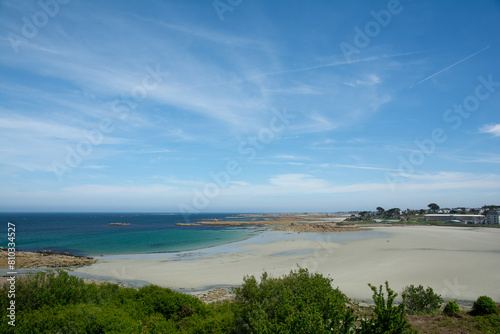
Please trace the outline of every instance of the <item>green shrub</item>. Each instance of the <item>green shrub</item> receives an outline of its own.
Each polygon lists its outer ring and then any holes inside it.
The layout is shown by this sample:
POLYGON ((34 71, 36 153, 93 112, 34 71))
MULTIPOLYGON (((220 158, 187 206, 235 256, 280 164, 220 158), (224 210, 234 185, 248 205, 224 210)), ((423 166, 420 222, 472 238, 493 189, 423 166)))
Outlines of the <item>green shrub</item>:
POLYGON ((373 309, 375 315, 368 319, 363 320, 360 327, 357 332, 360 334, 381 334, 392 333, 396 334, 411 333, 411 324, 406 320, 405 300, 405 296, 404 294, 402 303, 397 306, 394 305, 394 300, 398 294, 391 290, 387 281, 386 280, 385 285, 387 293, 387 301, 384 297, 383 289, 382 285, 380 286, 378 292, 376 287, 369 284, 369 285, 373 292, 373 298, 375 305, 373 309))
POLYGON ((165 333, 172 334, 179 333, 177 324, 172 320, 166 320, 162 315, 157 313, 148 317, 144 320, 138 321, 142 326, 141 331, 136 333, 149 333, 153 334, 160 333, 165 333))
POLYGON ((184 294, 154 285, 149 285, 138 289, 137 296, 138 300, 147 314, 151 314, 158 313, 162 315, 167 319, 179 320, 197 313, 202 313, 206 312, 206 305, 196 297, 184 294))
POLYGON ((443 312, 444 314, 449 316, 453 316, 457 315, 460 311, 458 304, 454 301, 452 300, 448 302, 444 308, 443 312))
POLYGON ((84 280, 69 275, 66 271, 58 270, 60 271, 47 273, 41 272, 21 278, 16 279, 16 303, 18 306, 17 311, 21 311, 25 309, 36 309, 43 306, 50 306, 74 304, 82 301, 83 293, 85 286, 84 280))
POLYGON ((470 323, 473 327, 475 329, 479 332, 484 333, 496 333, 496 334, 500 333, 500 314, 492 314, 480 316, 476 316, 471 318, 470 323))
POLYGON ((481 296, 474 302, 471 314, 476 315, 484 315, 493 314, 498 312, 498 308, 496 304, 490 297, 485 296, 481 296))
POLYGON ((352 310, 346 307, 347 297, 337 289, 333 289, 331 285, 332 280, 319 274, 310 274, 307 269, 300 269, 296 271, 291 271, 289 275, 274 279, 264 272, 259 284, 254 276, 245 277, 243 286, 235 289, 235 312, 238 322, 238 330, 243 333, 312 333, 317 334, 334 332, 339 333, 348 333, 353 326, 355 320, 352 310))
POLYGON ((183 333, 203 334, 207 333, 216 334, 221 334, 236 333, 237 324, 233 310, 233 302, 226 301, 212 305, 207 305, 207 313, 203 314, 195 314, 191 317, 182 319, 179 323, 179 326, 183 333))
MULTIPOLYGON (((83 280, 69 275, 63 271, 55 273, 39 273, 20 278, 16 281, 16 327, 9 326, 5 320, 0 323, 0 333, 149 333, 178 333, 180 329, 180 322, 193 317, 212 319, 212 323, 218 320, 223 320, 225 325, 221 331, 212 331, 207 321, 192 322, 197 332, 189 330, 189 333, 226 333, 235 332, 235 323, 225 319, 235 319, 232 312, 226 316, 214 309, 212 318, 206 315, 207 306, 197 298, 155 286, 145 287, 139 290, 121 287, 116 284, 107 283, 99 284, 85 284, 83 280)), ((8 285, 0 286, 0 315, 7 320, 8 285)))
POLYGON ((403 295, 406 295, 406 307, 409 313, 416 313, 421 312, 426 313, 430 313, 438 310, 443 302, 443 300, 440 295, 434 293, 433 289, 429 287, 425 290, 421 284, 417 287, 412 285, 404 288, 403 295))
POLYGON ((33 311, 27 312, 16 323, 16 331, 20 333, 131 333, 140 329, 138 322, 122 309, 113 306, 102 307, 85 304, 80 304, 70 307, 65 306, 49 307, 43 307, 33 311))

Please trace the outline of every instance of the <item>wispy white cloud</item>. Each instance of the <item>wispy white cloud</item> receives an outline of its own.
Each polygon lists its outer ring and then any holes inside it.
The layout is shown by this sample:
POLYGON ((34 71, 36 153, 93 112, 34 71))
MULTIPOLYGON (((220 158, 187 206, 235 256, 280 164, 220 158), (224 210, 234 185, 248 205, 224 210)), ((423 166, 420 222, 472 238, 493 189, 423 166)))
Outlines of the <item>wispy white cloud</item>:
POLYGON ((320 88, 307 85, 303 85, 301 86, 290 87, 272 88, 266 88, 264 92, 272 94, 295 95, 320 95, 324 93, 324 91, 320 88))
MULTIPOLYGON (((0 150, 0 154, 3 165, 30 171, 36 171, 38 170, 52 172, 51 163, 56 160, 59 160, 67 154, 67 147, 73 145, 80 143, 91 143, 83 131, 87 131, 91 136, 95 135, 95 128, 86 129, 60 123, 56 120, 46 120, 23 116, 10 116, 3 114, 0 118, 0 137, 3 144, 0 150), (92 130, 94 133, 90 134, 92 130)), ((101 133, 102 137, 97 136, 94 140, 98 140, 99 145, 118 145, 126 143, 128 140, 107 135, 101 133)))
POLYGON ((376 74, 372 73, 364 76, 364 78, 360 78, 353 80, 345 82, 344 84, 348 86, 352 87, 365 86, 363 85, 369 86, 376 85, 381 83, 381 79, 376 74))
POLYGON ((282 188, 293 188, 300 192, 301 190, 308 189, 316 189, 325 187, 327 185, 327 181, 320 179, 314 178, 313 176, 306 174, 284 174, 275 176, 270 179, 270 184, 282 188))
POLYGON ((489 163, 498 164, 500 163, 500 155, 485 155, 487 156, 479 157, 471 157, 467 158, 461 157, 451 157, 452 160, 456 161, 472 163, 486 163, 491 164, 489 163))
POLYGON ((352 65, 357 63, 372 62, 380 60, 394 58, 404 56, 412 55, 414 53, 397 53, 391 54, 380 55, 362 58, 350 61, 342 57, 336 56, 333 58, 336 60, 320 64, 292 69, 287 69, 279 71, 264 73, 259 74, 254 77, 270 76, 286 74, 290 73, 303 72, 321 69, 325 68, 341 66, 346 65, 352 65))
POLYGON ((457 172, 437 172, 439 173, 414 174, 405 176, 409 181, 397 186, 404 190, 436 191, 457 190, 461 190, 465 191, 470 190, 497 190, 500 186, 500 176, 493 174, 480 174, 457 172))
MULTIPOLYGON (((393 194, 392 190, 387 182, 367 182, 344 184, 337 184, 331 181, 315 177, 309 174, 283 174, 270 177, 268 184, 252 184, 246 183, 244 187, 240 187, 236 185, 222 191, 224 196, 239 197, 276 196, 280 195, 289 196, 298 196, 301 194, 315 194, 320 195, 350 193, 393 194)), ((445 192, 450 190, 477 191, 497 190, 500 186, 500 176, 489 174, 480 174, 453 172, 438 172, 436 173, 427 173, 407 175, 406 182, 397 184, 396 193, 411 191, 415 191, 424 192, 417 196, 426 195, 425 191, 445 192)))
POLYGON ((75 208, 95 210, 109 210, 109 208, 121 210, 138 210, 147 208, 150 210, 156 208, 160 210, 167 207, 171 210, 177 209, 169 204, 189 194, 173 186, 161 184, 119 185, 89 184, 75 186, 67 187, 55 190, 43 189, 33 189, 29 192, 17 189, 2 189, 0 192, 0 197, 3 206, 10 205, 17 205, 28 202, 33 203, 32 206, 45 210, 57 208, 57 210, 74 210, 75 208), (124 203, 130 203, 125 206, 124 203))
POLYGON ((80 197, 91 197, 96 196, 101 197, 111 195, 121 197, 130 197, 133 193, 133 196, 146 196, 150 197, 156 195, 164 195, 177 189, 176 187, 157 184, 136 186, 134 185, 126 186, 104 185, 89 184, 85 185, 62 188, 63 193, 74 195, 79 194, 80 197))
POLYGON ((155 23, 155 24, 169 29, 184 34, 218 44, 234 47, 255 48, 256 47, 264 49, 270 47, 265 41, 254 39, 241 37, 241 36, 231 34, 226 31, 223 33, 213 30, 208 29, 205 27, 201 28, 196 26, 192 23, 188 25, 174 24, 156 20, 153 20, 149 18, 141 18, 144 20, 155 23))
POLYGON ((40 138, 49 138, 62 139, 71 141, 75 141, 82 138, 81 132, 77 129, 75 127, 48 121, 38 120, 31 118, 21 116, 7 117, 0 117, 0 126, 4 131, 11 131, 10 136, 14 133, 22 133, 29 134, 29 136, 40 138))
POLYGON ((175 150, 165 149, 154 149, 152 150, 143 150, 139 153, 152 154, 163 153, 167 153, 176 152, 175 150))
POLYGON ((310 158, 309 157, 299 156, 283 154, 278 155, 274 156, 274 158, 279 159, 286 159, 303 160, 310 160, 310 158))
POLYGON ((487 124, 489 125, 484 125, 479 131, 482 133, 492 134, 495 138, 496 137, 500 136, 500 124, 487 124))
POLYGON ((319 112, 321 111, 304 111, 302 119, 299 121, 293 121, 286 130, 294 134, 304 134, 319 133, 334 130, 340 126, 340 122, 336 120, 325 111, 319 112))
POLYGON ((109 168, 109 166, 101 165, 87 165, 89 166, 84 166, 81 168, 88 169, 100 169, 109 168))
POLYGON ((397 169, 393 169, 380 167, 367 166, 353 165, 347 165, 337 164, 334 166, 339 167, 349 168, 358 169, 374 170, 389 171, 393 171, 397 172, 398 171, 397 169))
MULTIPOLYGON (((410 189, 442 191, 457 189, 476 189, 493 190, 500 187, 500 176, 489 174, 480 174, 456 172, 438 172, 436 173, 427 173, 407 175, 407 182, 398 185, 399 190, 412 190, 410 189)), ((302 189, 306 188, 308 192, 322 194, 331 193, 354 192, 364 192, 379 191, 386 192, 390 190, 386 182, 378 183, 368 183, 334 184, 323 179, 319 179, 307 174, 286 174, 275 177, 270 180, 271 184, 278 187, 298 186, 302 185, 302 189), (277 179, 284 181, 282 182, 272 182, 277 179)))
MULTIPOLYGON (((145 65, 158 64, 168 76, 158 88, 147 92, 147 99, 163 106, 164 112, 173 113, 178 110, 187 111, 193 116, 200 115, 211 122, 212 126, 223 126, 237 132, 248 133, 265 125, 270 110, 275 107, 278 95, 304 95, 323 100, 323 105, 330 105, 330 94, 339 87, 323 88, 331 85, 331 77, 325 77, 322 72, 314 73, 307 83, 300 83, 300 78, 291 84, 285 75, 291 73, 305 73, 310 71, 360 63, 381 61, 407 55, 403 53, 372 56, 350 62, 338 57, 332 61, 288 70, 285 64, 274 59, 275 45, 264 38, 239 37, 239 35, 198 26, 193 22, 167 22, 138 16, 110 17, 105 13, 91 12, 91 20, 99 27, 109 27, 131 33, 131 37, 114 39, 112 52, 106 57, 98 49, 76 43, 91 34, 93 30, 83 31, 69 40, 40 38, 32 44, 52 50, 53 57, 28 56, 34 61, 26 61, 29 70, 40 73, 40 67, 48 75, 91 91, 98 99, 107 98, 111 100, 130 93, 133 88, 141 85, 142 80, 146 74, 145 65), (203 49, 210 54, 190 52, 185 43, 186 36, 204 41, 209 44, 203 49), (142 45, 155 45, 155 52, 146 60, 139 51, 140 47, 130 47, 130 43, 142 45), (131 23, 138 18, 158 26, 159 34, 150 34, 144 26, 131 23), (125 62, 114 55, 124 51, 129 55, 125 62), (248 48, 259 50, 258 56, 247 53, 248 48), (279 68, 275 71, 265 71, 271 68, 279 68), (329 85, 322 84, 329 79, 329 85)), ((389 100, 386 94, 357 92, 355 101, 347 97, 345 102, 337 99, 334 108, 317 107, 315 116, 308 110, 299 111, 310 121, 289 129, 298 133, 314 133, 328 131, 338 127, 339 115, 351 122, 365 119, 366 113, 372 113, 389 100)), ((380 83, 379 75, 370 73, 356 81, 358 85, 371 86, 380 83)), ((151 118, 151 124, 156 122, 150 114, 142 118, 151 118)), ((106 42, 106 36, 99 36, 100 42, 106 42)), ((10 59, 13 64, 22 65, 16 59, 10 59)), ((181 139, 189 142, 189 136, 181 139)))

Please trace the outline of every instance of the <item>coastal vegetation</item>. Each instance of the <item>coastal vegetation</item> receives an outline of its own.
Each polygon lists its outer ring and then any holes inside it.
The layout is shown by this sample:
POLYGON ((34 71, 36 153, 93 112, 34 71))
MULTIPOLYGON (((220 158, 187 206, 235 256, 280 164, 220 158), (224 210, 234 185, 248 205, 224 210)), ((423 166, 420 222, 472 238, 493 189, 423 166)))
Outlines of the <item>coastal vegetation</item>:
MULTIPOLYGON (((260 280, 252 276, 245 277, 242 286, 234 290, 235 300, 207 304, 193 296, 152 285, 137 289, 122 287, 112 283, 87 284, 81 279, 69 275, 64 271, 46 273, 42 272, 17 279, 15 302, 15 327, 8 324, 9 289, 7 284, 0 288, 1 323, 0 333, 410 333, 414 332, 437 333, 464 332, 477 333, 500 333, 500 317, 497 306, 490 298, 482 296, 476 301, 472 312, 468 313, 453 307, 453 318, 435 310, 415 315, 409 315, 407 307, 408 295, 404 293, 402 302, 396 305, 395 300, 398 294, 391 290, 388 283, 379 287, 372 286, 374 306, 361 307, 349 299, 340 291, 332 287, 332 279, 311 273, 305 269, 299 269, 276 279, 264 272, 260 280)), ((416 287, 415 294, 421 297, 429 295, 427 289, 416 287)))
POLYGON ((443 310, 443 313, 446 315, 451 317, 454 316, 458 315, 460 311, 459 305, 454 301, 452 300, 450 300, 446 305, 443 310))
POLYGON ((387 296, 386 298, 381 285, 378 290, 375 286, 369 285, 373 292, 373 298, 375 305, 371 310, 373 313, 364 314, 366 316, 361 318, 361 324, 355 333, 368 334, 372 333, 374 334, 393 333, 395 334, 412 333, 411 326, 406 317, 406 312, 405 295, 403 295, 403 300, 398 306, 394 305, 394 301, 398 294, 391 290, 387 281, 386 280, 385 285, 387 296))
POLYGON ((498 312, 498 308, 495 302, 490 297, 486 296, 481 296, 473 303, 472 313, 476 315, 483 315, 494 314, 498 312))
POLYGON ((243 287, 235 289, 236 300, 234 304, 238 323, 238 330, 242 333, 332 333, 350 333, 355 324, 354 309, 345 307, 349 299, 340 291, 331 287, 332 280, 319 274, 311 274, 305 269, 300 269, 281 278, 270 277, 267 273, 263 273, 260 282, 253 276, 245 277, 243 287))
POLYGON ((439 309, 443 302, 443 300, 440 295, 434 293, 433 289, 430 286, 425 289, 421 284, 417 287, 411 285, 404 288, 403 293, 406 298, 406 302, 407 310, 411 313, 430 313, 439 309))

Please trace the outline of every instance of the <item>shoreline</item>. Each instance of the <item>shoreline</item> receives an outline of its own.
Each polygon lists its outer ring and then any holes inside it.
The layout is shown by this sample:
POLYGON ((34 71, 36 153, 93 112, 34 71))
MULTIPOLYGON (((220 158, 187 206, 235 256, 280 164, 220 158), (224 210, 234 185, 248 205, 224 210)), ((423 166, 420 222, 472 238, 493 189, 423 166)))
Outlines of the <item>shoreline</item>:
MULTIPOLYGON (((498 301, 500 297, 500 291, 496 291, 500 281, 500 229, 490 229, 473 225, 469 227, 397 225, 369 226, 359 225, 350 233, 340 233, 335 223, 316 221, 302 223, 278 224, 270 226, 255 226, 256 234, 245 239, 214 246, 184 251, 104 255, 93 257, 93 264, 76 268, 72 265, 19 270, 19 274, 29 272, 63 268, 73 275, 90 282, 110 282, 137 288, 149 284, 155 284, 188 294, 209 295, 215 290, 241 286, 244 276, 253 275, 259 279, 264 270, 274 277, 279 277, 300 266, 333 278, 333 286, 337 287, 351 299, 364 303, 371 303, 372 292, 366 284, 381 285, 387 280, 393 290, 400 293, 404 286, 415 285, 430 286, 446 300, 455 300, 464 306, 469 306, 480 295, 487 295, 498 301), (315 225, 321 228, 304 231, 315 225), (324 224, 333 231, 323 229, 324 224), (294 231, 285 230, 292 226, 294 231)), ((41 253, 32 253, 39 257, 60 256, 68 258, 72 255, 46 252, 45 256, 41 253)), ((81 256, 72 256, 78 259, 89 259, 81 256)), ((5 275, 4 270, 0 270, 0 276, 5 275)))
POLYGON ((105 256, 93 265, 76 269, 75 272, 101 276, 109 276, 124 280, 130 279, 141 280, 187 293, 207 291, 212 287, 232 287, 242 285, 244 275, 254 275, 259 278, 264 270, 276 277, 286 274, 299 265, 304 268, 330 276, 334 279, 333 284, 350 298, 361 301, 371 301, 372 293, 367 284, 379 285, 388 280, 392 289, 399 293, 404 286, 413 284, 431 287, 445 298, 464 302, 476 300, 479 295, 487 295, 496 300, 500 300, 500 293, 497 288, 500 282, 500 245, 500 230, 484 229, 480 227, 422 227, 407 226, 403 227, 371 227, 371 231, 366 230, 349 233, 305 233, 266 231, 247 240, 201 250, 182 252, 168 256, 160 253, 113 256, 105 256), (369 238, 359 237, 359 234, 368 234, 369 238))
POLYGON ((335 223, 340 222, 348 218, 348 215, 338 214, 330 214, 308 213, 302 214, 282 213, 280 214, 242 214, 232 217, 227 217, 222 220, 215 219, 209 220, 201 220, 188 223, 177 223, 176 226, 221 226, 230 227, 255 226, 253 227, 262 226, 291 225, 296 224, 321 223, 335 223))

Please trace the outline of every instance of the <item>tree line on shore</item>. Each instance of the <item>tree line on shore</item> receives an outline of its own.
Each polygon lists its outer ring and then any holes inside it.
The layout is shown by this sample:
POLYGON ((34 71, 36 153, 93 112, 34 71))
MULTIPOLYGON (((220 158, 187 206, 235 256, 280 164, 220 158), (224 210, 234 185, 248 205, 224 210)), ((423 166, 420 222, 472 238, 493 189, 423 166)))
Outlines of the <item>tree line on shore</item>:
POLYGON ((446 208, 442 209, 438 204, 434 203, 428 204, 428 209, 410 209, 402 210, 396 207, 386 210, 380 206, 376 208, 376 211, 361 211, 357 212, 357 217, 356 215, 350 216, 353 218, 361 218, 377 216, 383 218, 396 218, 420 215, 431 213, 437 213, 443 210, 447 213, 456 214, 481 214, 485 215, 491 210, 500 210, 500 205, 484 205, 480 208, 468 208, 464 207, 450 208, 446 208))

